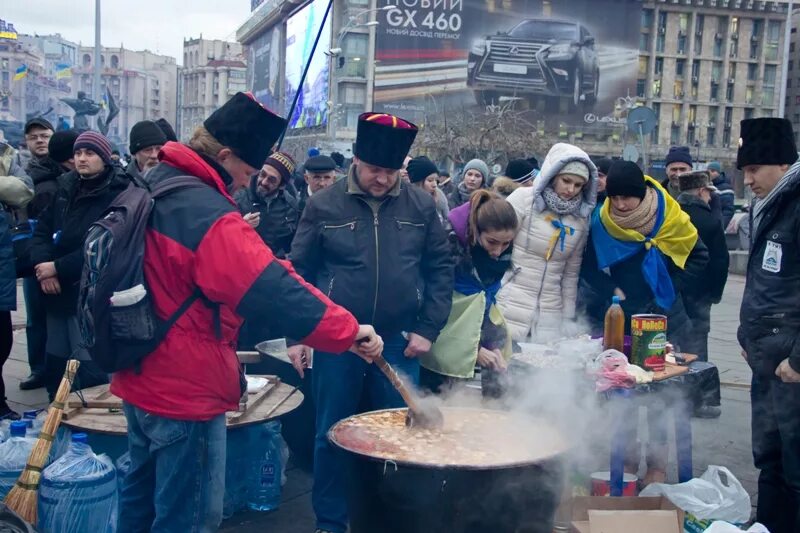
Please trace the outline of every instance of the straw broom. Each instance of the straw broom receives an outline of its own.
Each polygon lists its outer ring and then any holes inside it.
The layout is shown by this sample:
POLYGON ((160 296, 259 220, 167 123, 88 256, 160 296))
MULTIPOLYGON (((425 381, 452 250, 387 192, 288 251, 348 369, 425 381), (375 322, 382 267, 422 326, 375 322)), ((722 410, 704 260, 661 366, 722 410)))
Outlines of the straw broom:
POLYGON ((5 498, 5 504, 31 525, 35 525, 37 521, 37 494, 42 471, 48 458, 51 447, 62 418, 64 408, 71 390, 72 383, 80 364, 78 360, 69 360, 61 382, 52 403, 38 439, 29 457, 25 468, 14 486, 5 498))

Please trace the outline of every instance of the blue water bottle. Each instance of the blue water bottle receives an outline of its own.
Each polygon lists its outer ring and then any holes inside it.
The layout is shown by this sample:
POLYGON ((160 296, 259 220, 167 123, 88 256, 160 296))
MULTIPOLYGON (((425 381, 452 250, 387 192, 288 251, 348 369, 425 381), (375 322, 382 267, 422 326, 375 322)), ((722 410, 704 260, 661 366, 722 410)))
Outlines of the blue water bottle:
POLYGON ((248 487, 248 508, 257 511, 270 511, 278 508, 281 500, 281 483, 283 462, 282 455, 282 444, 281 427, 279 422, 270 422, 261 426, 255 426, 254 431, 258 433, 251 441, 253 445, 253 456, 250 467, 248 487))
POLYGON ((26 421, 15 421, 10 423, 10 434, 9 439, 0 445, 0 499, 4 498, 14 485, 24 469, 36 441, 26 437, 26 432, 28 425, 26 421))

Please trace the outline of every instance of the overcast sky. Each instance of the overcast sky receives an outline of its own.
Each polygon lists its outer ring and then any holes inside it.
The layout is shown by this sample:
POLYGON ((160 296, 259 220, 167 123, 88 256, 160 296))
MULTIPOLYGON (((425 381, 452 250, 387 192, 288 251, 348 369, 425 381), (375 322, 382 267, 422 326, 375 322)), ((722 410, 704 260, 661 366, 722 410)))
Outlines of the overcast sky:
MULTIPOLYGON (((235 41, 235 31, 248 17, 250 10, 250 0, 102 0, 102 45, 107 46, 121 46, 135 50, 147 49, 174 57, 182 64, 182 47, 184 37, 198 38, 202 32, 204 38, 235 41)), ((67 39, 89 45, 94 44, 94 0, 0 0, 0 19, 13 23, 18 32, 29 34, 44 34, 59 33, 67 39)))

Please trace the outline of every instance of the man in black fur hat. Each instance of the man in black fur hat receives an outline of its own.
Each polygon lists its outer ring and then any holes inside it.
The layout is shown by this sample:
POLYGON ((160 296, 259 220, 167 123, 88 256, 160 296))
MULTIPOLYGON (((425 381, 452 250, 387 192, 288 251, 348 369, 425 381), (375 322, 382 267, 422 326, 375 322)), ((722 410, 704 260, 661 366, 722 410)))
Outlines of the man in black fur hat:
MULTIPOLYGON (((451 305, 453 276, 450 249, 432 197, 421 189, 403 184, 399 173, 418 130, 413 124, 389 114, 365 113, 359 118, 353 164, 346 178, 314 194, 308 201, 292 245, 292 262, 302 276, 359 319, 372 321, 385 342, 383 356, 412 381, 419 380, 418 356, 429 351, 447 320, 451 305)), ((313 502, 319 532, 344 533, 347 528, 347 508, 344 497, 344 472, 341 460, 327 439, 327 432, 335 422, 359 412, 359 408, 378 409, 405 406, 404 402, 379 370, 350 353, 339 355, 319 351, 314 354, 312 381, 317 410, 313 502)), ((303 361, 304 346, 291 347, 290 358, 303 361)))
POLYGON ((800 340, 800 192, 800 166, 791 123, 779 117, 742 120, 736 167, 744 171, 744 181, 756 197, 751 212, 751 246, 741 311, 738 338, 753 373, 751 388, 753 454, 755 465, 759 470, 757 520, 774 533, 797 533, 800 529, 800 340))

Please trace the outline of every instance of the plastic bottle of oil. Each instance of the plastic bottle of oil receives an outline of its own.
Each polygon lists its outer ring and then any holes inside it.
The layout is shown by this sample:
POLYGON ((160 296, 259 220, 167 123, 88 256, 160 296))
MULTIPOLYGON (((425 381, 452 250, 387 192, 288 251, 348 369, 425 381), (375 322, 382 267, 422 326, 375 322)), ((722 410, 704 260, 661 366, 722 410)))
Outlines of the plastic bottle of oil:
POLYGON ((604 323, 604 330, 603 345, 605 350, 614 349, 624 354, 624 341, 625 315, 620 303, 620 298, 617 296, 612 296, 612 304, 606 312, 604 323))

